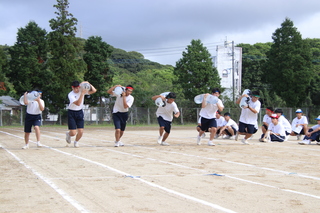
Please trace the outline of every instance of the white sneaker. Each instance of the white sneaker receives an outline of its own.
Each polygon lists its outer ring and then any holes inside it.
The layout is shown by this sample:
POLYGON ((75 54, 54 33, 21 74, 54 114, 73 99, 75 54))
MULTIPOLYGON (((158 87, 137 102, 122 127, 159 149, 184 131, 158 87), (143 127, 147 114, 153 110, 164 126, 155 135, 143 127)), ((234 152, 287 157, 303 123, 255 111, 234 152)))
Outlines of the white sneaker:
POLYGON ((208 146, 215 146, 215 145, 212 141, 208 141, 208 146))
POLYGON ((124 146, 124 145, 120 140, 119 142, 119 146, 124 146))
POLYGON ((29 149, 29 144, 25 144, 22 148, 23 149, 29 149))
POLYGON ((206 135, 204 132, 201 136, 201 138, 204 138, 206 135))
POLYGON ((246 139, 242 139, 241 142, 244 144, 249 144, 246 139))
POLYGON ((297 135, 297 140, 300 140, 301 139, 301 135, 297 135))
POLYGON ((231 140, 235 140, 235 135, 234 135, 229 138, 231 140))
POLYGON ((67 133, 66 131, 66 141, 69 145, 71 142, 71 138, 69 134, 69 130, 67 133))
POLYGON ((225 139, 229 139, 231 137, 229 135, 225 135, 221 138, 225 139))
POLYGON ((77 148, 79 148, 79 146, 78 142, 75 141, 74 143, 74 147, 77 148))
POLYGON ((161 143, 162 146, 171 146, 169 144, 163 141, 161 143))
POLYGON ((157 140, 158 144, 161 144, 162 143, 163 135, 162 135, 158 137, 158 142, 157 140))
POLYGON ((309 140, 303 140, 299 142, 298 143, 298 144, 303 145, 310 145, 311 143, 311 141, 309 140))
POLYGON ((266 142, 265 138, 259 138, 259 142, 266 142))
POLYGON ((201 138, 198 134, 197 139, 197 145, 201 145, 201 138))
POLYGON ((119 145, 119 142, 115 141, 115 143, 114 147, 119 147, 120 143, 119 145))
POLYGON ((247 140, 251 140, 253 138, 253 134, 252 136, 247 139, 247 140))
POLYGON ((286 135, 285 138, 284 142, 285 141, 288 141, 290 135, 286 135))
POLYGON ((238 140, 239 135, 237 131, 235 138, 235 141, 239 141, 238 140))
POLYGON ((37 147, 42 147, 42 144, 39 142, 37 142, 37 147))

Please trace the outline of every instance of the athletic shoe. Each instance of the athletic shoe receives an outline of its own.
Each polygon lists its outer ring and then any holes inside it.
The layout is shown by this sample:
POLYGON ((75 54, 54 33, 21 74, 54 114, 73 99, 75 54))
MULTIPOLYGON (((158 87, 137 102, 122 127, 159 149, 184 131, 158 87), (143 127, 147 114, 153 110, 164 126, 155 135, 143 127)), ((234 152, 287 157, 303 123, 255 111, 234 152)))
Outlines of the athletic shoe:
POLYGON ((253 134, 252 136, 247 139, 247 140, 251 140, 253 138, 253 134))
POLYGON ((244 144, 249 144, 245 138, 240 141, 244 144))
POLYGON ((229 135, 225 135, 221 138, 225 139, 229 139, 231 137, 229 135))
POLYGON ((301 139, 301 135, 297 135, 297 140, 300 140, 301 139))
POLYGON ((235 135, 234 135, 229 138, 231 140, 235 140, 235 135))
POLYGON ((22 148, 23 149, 29 149, 29 144, 25 144, 22 148))
POLYGON ((259 138, 259 141, 262 142, 266 142, 265 138, 259 138))
POLYGON ((237 131, 235 138, 235 141, 239 141, 238 140, 239 135, 237 131))
POLYGON ((206 135, 204 132, 201 136, 201 138, 204 138, 206 135))
POLYGON ((69 145, 71 142, 71 138, 68 131, 67 133, 66 131, 66 141, 69 145))
POLYGON ((124 145, 120 140, 119 142, 119 146, 124 146, 124 145))
POLYGON ((201 138, 198 134, 197 139, 197 145, 201 145, 201 138))
POLYGON ((114 147, 119 147, 120 143, 119 145, 119 142, 115 141, 115 143, 114 147))
POLYGON ((311 141, 309 140, 303 140, 299 142, 298 143, 298 144, 303 145, 310 145, 311 143, 311 141))
POLYGON ((42 144, 39 142, 37 142, 37 147, 42 147, 42 144))
POLYGON ((74 147, 77 148, 79 148, 79 146, 78 142, 75 141, 74 143, 74 147))
POLYGON ((158 144, 161 144, 162 143, 163 135, 162 135, 158 137, 158 142, 157 140, 158 144))
POLYGON ((215 145, 212 141, 208 141, 208 146, 215 146, 215 145))
POLYGON ((163 141, 161 143, 162 146, 171 146, 169 144, 163 141))
POLYGON ((289 135, 287 135, 286 134, 285 139, 284 141, 288 141, 289 137, 289 135))

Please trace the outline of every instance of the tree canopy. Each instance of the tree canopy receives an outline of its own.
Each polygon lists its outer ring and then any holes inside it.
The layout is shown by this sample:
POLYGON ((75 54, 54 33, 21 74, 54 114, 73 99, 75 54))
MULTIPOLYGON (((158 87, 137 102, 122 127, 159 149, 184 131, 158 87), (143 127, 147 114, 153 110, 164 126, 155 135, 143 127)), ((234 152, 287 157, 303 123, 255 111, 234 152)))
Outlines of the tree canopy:
POLYGON ((210 89, 217 87, 221 88, 220 83, 220 78, 217 69, 213 65, 212 59, 210 54, 207 48, 203 46, 200 40, 192 40, 190 45, 187 46, 186 51, 183 51, 182 58, 178 60, 174 69, 174 74, 178 79, 174 82, 178 88, 180 87, 186 99, 191 100, 198 94, 207 93, 211 93, 210 89))

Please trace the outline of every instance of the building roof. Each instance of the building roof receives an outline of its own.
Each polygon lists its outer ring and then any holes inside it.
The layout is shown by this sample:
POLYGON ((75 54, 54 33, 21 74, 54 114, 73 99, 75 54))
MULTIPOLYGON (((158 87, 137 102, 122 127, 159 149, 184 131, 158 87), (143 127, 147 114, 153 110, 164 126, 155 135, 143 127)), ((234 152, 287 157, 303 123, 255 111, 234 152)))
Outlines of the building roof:
POLYGON ((21 105, 18 100, 15 99, 9 96, 0 96, 0 101, 1 99, 2 104, 8 107, 20 107, 21 105))

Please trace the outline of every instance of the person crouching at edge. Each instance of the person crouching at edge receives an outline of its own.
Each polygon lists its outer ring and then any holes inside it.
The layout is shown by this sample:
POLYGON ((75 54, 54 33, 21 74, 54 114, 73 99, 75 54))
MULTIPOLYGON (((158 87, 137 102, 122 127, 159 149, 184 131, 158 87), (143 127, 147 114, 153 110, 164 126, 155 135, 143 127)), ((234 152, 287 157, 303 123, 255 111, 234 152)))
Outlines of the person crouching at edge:
POLYGON ((160 95, 156 95, 152 97, 152 100, 156 101, 155 100, 160 97, 166 104, 163 106, 159 106, 156 112, 158 122, 160 127, 159 128, 159 133, 160 135, 158 139, 158 142, 160 145, 169 146, 169 144, 165 142, 168 137, 170 133, 172 120, 173 120, 173 116, 177 118, 179 117, 180 113, 176 103, 175 102, 176 94, 171 92, 165 97, 160 95))
POLYGON ((126 125, 128 118, 128 112, 134 101, 134 97, 131 95, 134 89, 132 85, 127 85, 122 93, 122 94, 117 96, 114 92, 115 87, 123 87, 120 85, 114 85, 116 86, 111 87, 107 92, 113 96, 116 96, 116 100, 113 109, 113 120, 115 128, 115 147, 124 146, 124 145, 120 140, 124 133, 126 126, 126 125))

